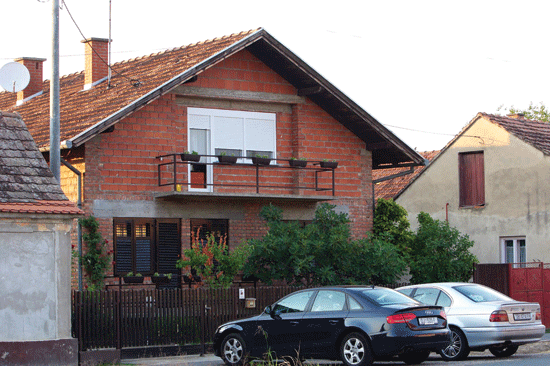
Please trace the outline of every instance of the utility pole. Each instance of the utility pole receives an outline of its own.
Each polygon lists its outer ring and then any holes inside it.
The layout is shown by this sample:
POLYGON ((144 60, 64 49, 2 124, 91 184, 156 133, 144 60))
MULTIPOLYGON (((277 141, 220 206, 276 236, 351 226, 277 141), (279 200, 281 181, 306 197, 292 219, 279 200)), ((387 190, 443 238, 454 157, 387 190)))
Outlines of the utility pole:
POLYGON ((59 77, 59 0, 52 0, 52 68, 50 84, 50 152, 49 150, 50 169, 57 180, 60 184, 60 117, 59 96, 60 92, 59 77))

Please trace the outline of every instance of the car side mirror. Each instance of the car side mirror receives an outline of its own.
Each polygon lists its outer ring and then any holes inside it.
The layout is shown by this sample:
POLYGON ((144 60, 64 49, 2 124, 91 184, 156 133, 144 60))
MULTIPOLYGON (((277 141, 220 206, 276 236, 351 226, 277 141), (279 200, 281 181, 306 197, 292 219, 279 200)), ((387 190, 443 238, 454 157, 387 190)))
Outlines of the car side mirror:
POLYGON ((282 319, 280 315, 281 312, 280 309, 278 310, 271 306, 267 306, 264 310, 264 313, 268 314, 272 318, 278 320, 282 319))

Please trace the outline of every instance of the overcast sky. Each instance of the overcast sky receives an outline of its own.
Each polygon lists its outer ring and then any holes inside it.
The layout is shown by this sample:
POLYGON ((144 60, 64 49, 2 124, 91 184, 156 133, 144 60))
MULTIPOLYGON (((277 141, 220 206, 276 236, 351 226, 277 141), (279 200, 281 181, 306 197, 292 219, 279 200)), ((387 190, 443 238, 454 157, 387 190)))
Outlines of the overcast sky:
MULTIPOLYGON (((508 0, 415 1, 363 0, 316 1, 302 0, 255 1, 116 0, 64 0, 60 14, 60 71, 62 75, 84 70, 82 36, 69 16, 70 12, 85 37, 109 38, 109 3, 111 7, 112 62, 146 55, 216 37, 262 27, 413 148, 424 151, 440 149, 479 112, 496 113, 499 106, 525 108, 532 102, 548 104, 548 87, 550 79, 549 27, 550 1, 508 0)), ((0 0, 0 10, 3 33, 0 49, 0 66, 24 56, 46 58, 44 77, 50 79, 52 4, 50 0, 0 0)))

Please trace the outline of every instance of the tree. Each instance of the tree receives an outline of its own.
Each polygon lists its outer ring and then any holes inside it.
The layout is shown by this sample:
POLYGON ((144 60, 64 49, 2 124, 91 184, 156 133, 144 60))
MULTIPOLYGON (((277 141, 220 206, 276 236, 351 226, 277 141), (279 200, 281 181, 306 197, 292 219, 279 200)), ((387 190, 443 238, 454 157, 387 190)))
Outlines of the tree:
POLYGON ((455 228, 450 227, 448 222, 444 222, 431 218, 429 214, 422 212, 418 216, 419 227, 413 241, 409 265, 412 283, 444 282, 453 281, 460 281, 464 282, 469 280, 472 274, 474 264, 478 262, 476 257, 468 251, 474 244, 467 235, 463 235, 455 228))
POLYGON ((384 234, 384 240, 388 241, 397 247, 397 248, 402 255, 407 256, 410 250, 410 246, 414 236, 413 232, 410 229, 410 224, 407 218, 407 211, 401 206, 393 201, 393 199, 378 199, 374 214, 373 230, 373 234, 376 238, 384 234))
POLYGON ((550 109, 549 111, 541 101, 539 106, 535 105, 531 102, 528 108, 524 110, 518 109, 513 106, 506 108, 502 105, 496 111, 507 111, 506 114, 513 114, 520 113, 524 114, 527 119, 546 122, 550 122, 550 109))
POLYGON ((249 241, 252 251, 245 266, 245 275, 255 276, 265 283, 271 284, 275 280, 283 280, 292 285, 374 284, 385 284, 394 282, 404 271, 406 265, 395 246, 381 238, 371 238, 360 240, 351 240, 347 215, 342 213, 336 213, 333 205, 325 204, 320 205, 316 211, 315 218, 312 223, 303 228, 295 222, 282 222, 282 209, 271 205, 262 208, 261 215, 267 222, 270 231, 261 239, 249 241))

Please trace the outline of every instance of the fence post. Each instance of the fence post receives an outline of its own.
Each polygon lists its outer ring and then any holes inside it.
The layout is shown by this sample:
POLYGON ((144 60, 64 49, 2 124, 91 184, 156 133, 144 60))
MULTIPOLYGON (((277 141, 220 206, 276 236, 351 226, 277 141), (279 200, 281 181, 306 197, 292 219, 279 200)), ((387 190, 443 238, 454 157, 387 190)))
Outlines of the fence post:
MULTIPOLYGON (((121 337, 121 295, 122 291, 120 289, 120 285, 119 287, 119 291, 116 291, 115 297, 116 301, 115 321, 116 327, 116 348, 117 350, 121 350, 122 346, 121 337)), ((119 282, 121 280, 120 276, 119 278, 119 282)))

